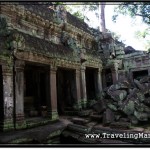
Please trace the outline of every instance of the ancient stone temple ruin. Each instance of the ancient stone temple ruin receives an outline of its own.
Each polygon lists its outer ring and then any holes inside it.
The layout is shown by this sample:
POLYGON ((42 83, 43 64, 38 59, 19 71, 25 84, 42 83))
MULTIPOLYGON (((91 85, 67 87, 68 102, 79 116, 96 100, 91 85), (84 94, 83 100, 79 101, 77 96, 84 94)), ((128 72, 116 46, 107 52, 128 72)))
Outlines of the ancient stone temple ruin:
POLYGON ((58 119, 59 115, 63 114, 68 110, 78 110, 85 106, 86 108, 87 99, 92 99, 97 97, 101 93, 102 89, 101 73, 102 71, 102 61, 99 54, 98 45, 95 39, 95 35, 91 32, 89 26, 61 8, 63 7, 58 7, 55 11, 49 8, 50 4, 26 3, 12 4, 5 3, 0 5, 0 41, 0 58, 1 69, 0 73, 1 101, 0 105, 1 107, 1 130, 26 128, 28 118, 41 117, 44 115, 49 116, 48 119, 53 120, 58 119), (81 107, 81 101, 83 104, 81 107))
POLYGON ((0 89, 1 95, 0 108, 0 129, 3 131, 28 128, 33 124, 34 118, 40 118, 38 124, 44 118, 43 124, 49 121, 56 120, 63 115, 77 114, 82 110, 86 110, 90 102, 101 99, 103 95, 103 91, 106 91, 112 84, 116 84, 120 81, 128 80, 132 82, 146 76, 150 75, 150 54, 136 51, 132 53, 125 51, 125 44, 114 39, 111 33, 103 33, 95 29, 91 28, 85 23, 68 12, 61 6, 57 6, 53 10, 50 3, 30 2, 17 2, 15 3, 1 3, 0 8, 0 89))

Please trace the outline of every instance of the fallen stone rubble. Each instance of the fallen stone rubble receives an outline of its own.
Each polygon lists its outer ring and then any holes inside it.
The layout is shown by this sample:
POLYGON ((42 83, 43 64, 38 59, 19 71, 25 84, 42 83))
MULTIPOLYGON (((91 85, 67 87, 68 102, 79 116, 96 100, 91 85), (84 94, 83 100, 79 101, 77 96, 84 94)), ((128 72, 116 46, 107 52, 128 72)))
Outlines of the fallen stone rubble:
MULTIPOLYGON (((115 124, 114 122, 116 122, 116 125, 120 122, 120 124, 124 122, 124 123, 128 122, 129 127, 130 125, 131 124, 136 125, 141 123, 144 122, 144 123, 149 121, 150 119, 150 76, 142 78, 140 81, 134 79, 134 81, 132 84, 127 81, 125 81, 115 84, 111 85, 105 93, 103 98, 96 103, 92 106, 93 110, 97 112, 97 114, 101 116, 102 114, 102 121, 103 125, 109 125, 112 123, 114 128, 115 124)), ((127 126, 127 124, 124 125, 127 126)))
POLYGON ((87 139, 82 136, 86 133, 103 133, 106 129, 106 133, 140 133, 138 132, 145 133, 149 133, 149 128, 148 126, 150 119, 150 76, 140 79, 139 81, 134 79, 133 83, 127 81, 123 81, 119 83, 110 86, 104 94, 103 92, 103 98, 95 102, 91 102, 90 106, 88 110, 82 110, 80 117, 76 117, 71 120, 73 124, 69 124, 62 134, 64 139, 65 136, 78 140, 75 142, 94 143, 111 143, 115 142, 120 143, 149 143, 149 140, 145 139, 126 139, 120 140, 122 139, 117 139, 110 141, 107 139, 99 138, 101 139, 87 139), (147 123, 147 128, 142 125, 146 125, 147 123))
MULTIPOLYGON (((138 125, 143 123, 146 124, 150 119, 150 76, 141 79, 140 81, 136 80, 135 79, 133 83, 127 81, 123 81, 116 84, 111 85, 103 95, 103 98, 102 98, 91 105, 90 106, 90 110, 84 110, 87 116, 87 111, 88 113, 88 119, 93 120, 91 121, 101 122, 103 126, 110 126, 111 128, 115 128, 129 129, 131 125, 138 125)), ((79 122, 76 120, 72 122, 79 122)), ((84 112, 82 112, 83 116, 84 112)))

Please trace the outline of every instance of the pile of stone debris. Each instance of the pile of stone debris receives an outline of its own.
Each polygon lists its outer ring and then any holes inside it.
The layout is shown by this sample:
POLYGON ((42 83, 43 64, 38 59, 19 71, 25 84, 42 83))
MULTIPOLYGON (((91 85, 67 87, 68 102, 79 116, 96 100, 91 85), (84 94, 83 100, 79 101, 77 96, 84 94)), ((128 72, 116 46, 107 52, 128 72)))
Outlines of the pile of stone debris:
POLYGON ((124 127, 126 122, 127 127, 130 124, 136 125, 141 123, 144 122, 144 123, 149 121, 150 119, 150 76, 142 78, 139 82, 138 80, 134 80, 132 84, 127 81, 125 81, 115 84, 111 85, 105 93, 105 94, 104 98, 96 102, 92 107, 95 111, 95 115, 91 116, 93 118, 99 115, 99 117, 101 116, 103 124, 104 125, 112 125, 110 126, 117 125, 117 124, 121 126, 122 122, 124 127))
POLYGON ((77 143, 92 143, 96 144, 103 143, 123 143, 149 143, 150 141, 146 139, 140 139, 138 140, 133 138, 121 139, 109 139, 97 138, 99 139, 91 138, 85 138, 84 134, 102 134, 105 132, 109 134, 116 133, 122 134, 127 133, 141 133, 146 132, 144 133, 149 133, 149 128, 148 126, 150 119, 150 75, 149 77, 145 77, 139 80, 140 81, 136 80, 132 83, 127 81, 123 81, 112 85, 106 90, 100 100, 96 101, 92 101, 89 104, 89 109, 83 110, 79 112, 77 117, 73 117, 70 121, 73 123, 67 125, 67 127, 62 133, 63 140, 66 139, 66 144, 70 139, 69 144, 73 141, 77 143))

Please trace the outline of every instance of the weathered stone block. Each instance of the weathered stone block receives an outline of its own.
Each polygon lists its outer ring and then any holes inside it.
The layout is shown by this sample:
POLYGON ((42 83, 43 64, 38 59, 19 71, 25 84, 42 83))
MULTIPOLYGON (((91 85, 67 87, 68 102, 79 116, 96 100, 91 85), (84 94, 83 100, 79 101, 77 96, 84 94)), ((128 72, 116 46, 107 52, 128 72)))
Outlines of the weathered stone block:
POLYGON ((113 91, 111 95, 110 95, 114 101, 120 101, 124 100, 127 95, 127 92, 124 90, 116 90, 118 91, 113 91))
POLYGON ((114 122, 110 124, 110 128, 123 129, 123 130, 128 129, 130 129, 131 123, 127 122, 114 122))
POLYGON ((141 79, 140 78, 140 83, 146 83, 150 82, 150 77, 148 76, 146 77, 145 77, 141 79))
POLYGON ((145 97, 143 93, 141 92, 137 92, 136 94, 138 99, 139 99, 140 102, 143 102, 145 99, 145 97))
POLYGON ((124 81, 116 84, 111 85, 109 89, 109 91, 123 90, 125 90, 129 88, 130 86, 129 82, 128 81, 124 81))
POLYGON ((110 109, 106 109, 106 110, 103 114, 103 125, 108 125, 113 122, 114 122, 115 118, 114 114, 110 109))
POLYGON ((139 92, 139 89, 135 88, 134 89, 130 89, 129 94, 127 97, 128 100, 132 98, 133 98, 137 97, 136 93, 139 92))
POLYGON ((83 125, 84 125, 90 121, 82 118, 73 118, 71 121, 76 124, 83 125))
POLYGON ((1 122, 0 123, 0 130, 3 131, 9 131, 14 129, 13 119, 6 119, 1 122))
POLYGON ((115 120, 118 121, 120 119, 121 115, 119 114, 115 114, 115 120))
POLYGON ((150 113, 150 108, 142 103, 135 103, 135 109, 139 112, 143 112, 150 113))
POLYGON ((136 125, 137 125, 139 121, 138 120, 135 116, 131 116, 129 117, 130 119, 131 124, 136 125))
POLYGON ((82 110, 78 112, 78 116, 85 117, 85 116, 89 116, 91 114, 92 110, 82 110))
POLYGON ((145 105, 150 106, 150 96, 149 98, 145 98, 144 102, 143 102, 145 105))
POLYGON ((94 121, 102 121, 102 115, 99 115, 93 114, 89 116, 91 117, 90 118, 94 121))
POLYGON ((129 122, 131 120, 128 118, 121 118, 120 117, 119 122, 129 122))
POLYGON ((135 111, 134 112, 134 116, 140 121, 148 121, 148 114, 146 113, 135 111))
POLYGON ((93 108, 96 112, 101 113, 106 109, 106 104, 104 100, 99 100, 98 102, 93 105, 93 108))
POLYGON ((67 129, 73 131, 74 132, 85 133, 89 133, 90 132, 88 127, 82 126, 84 125, 72 124, 68 124, 67 129))
POLYGON ((138 89, 139 89, 144 92, 145 88, 144 87, 139 81, 134 79, 134 82, 138 89))
POLYGON ((50 115, 51 115, 51 120, 58 120, 59 116, 58 117, 58 112, 56 111, 52 111, 50 115))
POLYGON ((135 108, 134 103, 132 100, 128 100, 128 101, 125 106, 125 102, 124 105, 123 103, 124 107, 122 110, 126 115, 132 115, 134 112, 134 108, 135 110, 134 106, 135 108))
POLYGON ((117 111, 117 107, 114 105, 110 103, 107 105, 111 110, 116 111, 117 111))

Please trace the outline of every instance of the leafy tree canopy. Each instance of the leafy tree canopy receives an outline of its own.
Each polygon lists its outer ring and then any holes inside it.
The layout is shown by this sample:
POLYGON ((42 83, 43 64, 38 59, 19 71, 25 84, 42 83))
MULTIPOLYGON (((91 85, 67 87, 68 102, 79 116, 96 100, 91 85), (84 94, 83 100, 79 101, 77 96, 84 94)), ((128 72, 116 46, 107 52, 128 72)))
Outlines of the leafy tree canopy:
POLYGON ((117 21, 116 20, 119 14, 128 15, 132 17, 133 18, 138 17, 138 16, 142 18, 143 22, 147 24, 150 24, 150 2, 124 2, 118 6, 114 9, 115 14, 113 16, 113 21, 117 21))

